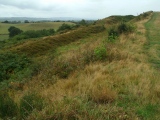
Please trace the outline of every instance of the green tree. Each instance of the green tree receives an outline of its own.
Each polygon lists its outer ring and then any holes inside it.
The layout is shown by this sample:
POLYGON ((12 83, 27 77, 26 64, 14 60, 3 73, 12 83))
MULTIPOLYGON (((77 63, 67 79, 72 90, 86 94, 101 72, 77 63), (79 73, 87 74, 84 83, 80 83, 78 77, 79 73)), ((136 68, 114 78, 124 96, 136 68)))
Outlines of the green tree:
POLYGON ((18 28, 17 28, 13 26, 12 26, 8 29, 9 33, 9 37, 13 37, 23 32, 23 31, 18 28))
POLYGON ((80 26, 81 25, 85 26, 87 24, 85 20, 83 18, 80 22, 80 26))
POLYGON ((71 30, 71 26, 67 24, 63 23, 65 24, 63 24, 59 27, 57 31, 60 32, 58 31, 71 30))
POLYGON ((9 21, 7 20, 4 21, 4 22, 1 23, 9 23, 9 21))
POLYGON ((29 21, 27 20, 25 20, 24 23, 29 23, 29 21))

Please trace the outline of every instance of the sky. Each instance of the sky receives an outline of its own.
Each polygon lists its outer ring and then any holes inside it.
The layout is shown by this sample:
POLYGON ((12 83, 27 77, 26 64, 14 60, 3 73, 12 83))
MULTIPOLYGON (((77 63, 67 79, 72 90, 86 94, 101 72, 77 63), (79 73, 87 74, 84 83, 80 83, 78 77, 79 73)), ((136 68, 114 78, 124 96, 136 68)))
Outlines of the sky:
POLYGON ((100 19, 113 15, 137 15, 144 12, 152 10, 155 11, 160 11, 160 0, 0 0, 0 17, 29 17, 44 18, 65 17, 70 17, 88 19, 100 19))

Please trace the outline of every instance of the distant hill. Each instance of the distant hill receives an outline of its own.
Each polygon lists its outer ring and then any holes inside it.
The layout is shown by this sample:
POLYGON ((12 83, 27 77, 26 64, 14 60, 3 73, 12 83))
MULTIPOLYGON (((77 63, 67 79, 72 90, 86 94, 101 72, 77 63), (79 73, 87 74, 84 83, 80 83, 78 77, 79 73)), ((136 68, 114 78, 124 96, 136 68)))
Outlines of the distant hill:
POLYGON ((67 17, 61 17, 47 18, 38 18, 24 17, 0 17, 0 21, 7 21, 5 20, 10 21, 22 21, 22 22, 26 20, 31 21, 59 21, 57 20, 63 21, 67 21, 71 20, 78 21, 83 19, 79 18, 67 17))

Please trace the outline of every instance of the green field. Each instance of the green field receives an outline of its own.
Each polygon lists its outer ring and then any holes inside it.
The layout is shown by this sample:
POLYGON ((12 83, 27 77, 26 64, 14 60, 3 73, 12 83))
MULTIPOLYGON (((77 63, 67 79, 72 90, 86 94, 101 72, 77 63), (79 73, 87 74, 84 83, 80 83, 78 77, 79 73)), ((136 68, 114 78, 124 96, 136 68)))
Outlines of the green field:
POLYGON ((4 35, 4 34, 8 34, 8 29, 10 26, 14 26, 24 31, 31 30, 35 30, 50 29, 54 29, 56 30, 64 23, 72 25, 75 23, 67 22, 41 22, 39 23, 26 23, 12 24, 0 23, 0 40, 8 39, 8 35, 4 35))
POLYGON ((5 40, 7 40, 9 36, 7 35, 0 35, 0 41, 5 40))

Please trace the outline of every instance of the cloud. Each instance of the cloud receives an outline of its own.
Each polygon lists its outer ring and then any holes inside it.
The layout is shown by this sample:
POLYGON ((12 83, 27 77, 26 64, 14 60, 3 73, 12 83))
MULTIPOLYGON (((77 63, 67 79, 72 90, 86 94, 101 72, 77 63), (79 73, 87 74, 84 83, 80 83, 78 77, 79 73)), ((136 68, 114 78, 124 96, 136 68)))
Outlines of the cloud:
POLYGON ((149 10, 154 10, 158 11, 159 10, 160 2, 159 0, 112 0, 0 0, 0 16, 15 16, 22 17, 20 16, 31 17, 68 17, 89 18, 103 18, 112 15, 124 15, 131 14, 135 15, 149 10))

